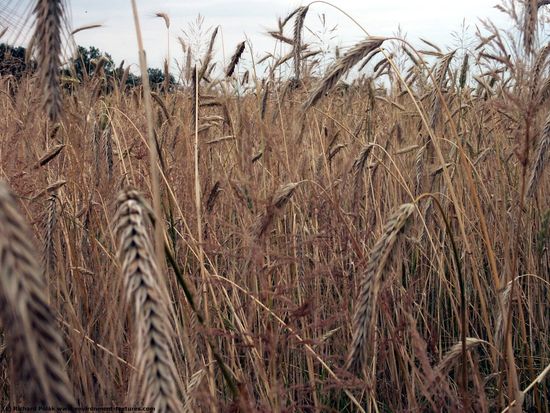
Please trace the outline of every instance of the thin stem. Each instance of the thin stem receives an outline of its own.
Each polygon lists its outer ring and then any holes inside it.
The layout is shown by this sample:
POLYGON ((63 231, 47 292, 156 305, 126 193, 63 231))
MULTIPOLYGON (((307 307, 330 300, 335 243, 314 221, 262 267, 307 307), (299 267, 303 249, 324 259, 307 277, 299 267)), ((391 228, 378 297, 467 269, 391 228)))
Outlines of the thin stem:
POLYGON ((150 175, 153 203, 153 207, 157 225, 155 225, 155 251, 157 264, 159 268, 163 268, 163 228, 161 216, 161 203, 159 173, 157 164, 159 156, 154 134, 153 119, 151 100, 151 92, 147 68, 146 56, 143 44, 136 0, 131 0, 139 52, 140 65, 140 69, 142 77, 143 97, 147 123, 148 141, 150 161, 150 175))

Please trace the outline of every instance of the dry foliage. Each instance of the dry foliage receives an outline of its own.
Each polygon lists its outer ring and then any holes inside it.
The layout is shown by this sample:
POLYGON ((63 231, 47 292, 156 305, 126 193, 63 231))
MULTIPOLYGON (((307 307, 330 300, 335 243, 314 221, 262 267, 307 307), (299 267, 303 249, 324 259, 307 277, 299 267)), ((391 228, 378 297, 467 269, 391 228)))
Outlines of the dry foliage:
MULTIPOLYGON (((320 411, 548 411, 550 348, 550 218, 549 175, 550 51, 544 29, 549 13, 546 1, 506 1, 499 7, 513 22, 508 30, 483 22, 478 45, 466 51, 443 49, 435 39, 422 39, 422 51, 400 39, 371 36, 342 52, 329 67, 322 67, 322 51, 311 47, 307 24, 317 5, 299 7, 269 32, 276 45, 255 68, 242 59, 245 43, 240 43, 228 61, 216 62, 221 42, 214 28, 199 51, 183 40, 181 84, 154 91, 144 113, 146 90, 124 84, 130 69, 121 68, 113 78, 103 72, 61 89, 58 69, 64 2, 39 0, 35 10, 39 71, 18 78, 0 76, 0 134, 2 174, 16 197, 0 187, 0 308, 2 319, 0 408, 8 410, 16 405, 85 406, 147 405, 160 411, 320 411), (47 111, 40 111, 36 90, 42 91, 47 111), (158 168, 148 160, 158 151, 158 168), (154 199, 153 211, 144 199, 154 199)), ((169 15, 157 13, 169 31, 169 15)))

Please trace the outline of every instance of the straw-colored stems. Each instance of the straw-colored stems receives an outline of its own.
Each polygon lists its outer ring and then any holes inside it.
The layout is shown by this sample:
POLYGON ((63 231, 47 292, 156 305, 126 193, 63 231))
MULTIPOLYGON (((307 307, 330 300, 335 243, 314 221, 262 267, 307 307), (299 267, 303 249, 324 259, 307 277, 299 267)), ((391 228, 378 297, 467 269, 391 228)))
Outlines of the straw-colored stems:
POLYGON ((546 121, 538 145, 537 144, 536 156, 531 168, 530 177, 528 183, 526 192, 528 197, 532 197, 536 191, 539 182, 543 174, 549 154, 548 153, 550 146, 550 115, 546 121))

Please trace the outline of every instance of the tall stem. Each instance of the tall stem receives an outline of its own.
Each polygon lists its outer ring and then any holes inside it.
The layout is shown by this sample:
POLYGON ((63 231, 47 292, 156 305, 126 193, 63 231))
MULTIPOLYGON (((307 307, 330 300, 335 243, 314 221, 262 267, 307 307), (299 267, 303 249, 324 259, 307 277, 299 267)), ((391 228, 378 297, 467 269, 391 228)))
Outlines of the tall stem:
POLYGON ((150 84, 147 69, 146 57, 142 39, 140 24, 137 7, 136 0, 131 0, 139 52, 140 68, 142 77, 143 97, 146 115, 148 140, 150 163, 150 172, 151 188, 153 200, 153 207, 156 221, 155 230, 155 251, 158 268, 163 269, 163 227, 162 223, 160 190, 158 164, 159 155, 154 134, 150 84))

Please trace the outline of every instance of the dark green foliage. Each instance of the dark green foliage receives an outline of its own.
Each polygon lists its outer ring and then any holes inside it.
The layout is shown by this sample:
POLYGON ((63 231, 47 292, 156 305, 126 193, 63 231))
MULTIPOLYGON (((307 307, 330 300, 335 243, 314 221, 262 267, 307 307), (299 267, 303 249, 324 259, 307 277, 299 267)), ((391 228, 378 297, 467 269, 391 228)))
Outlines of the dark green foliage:
POLYGON ((3 76, 11 75, 18 79, 22 77, 26 70, 35 66, 34 62, 26 62, 25 56, 26 52, 25 48, 21 47, 13 47, 2 43, 0 46, 0 75, 3 76))
MULTIPOLYGON (((75 56, 70 60, 68 65, 62 70, 64 76, 70 78, 77 79, 81 82, 85 81, 96 74, 98 67, 98 62, 102 60, 101 65, 102 75, 106 82, 103 91, 107 93, 111 92, 115 81, 118 83, 123 77, 124 73, 124 69, 122 64, 117 68, 110 54, 101 51, 97 48, 93 46, 86 47, 78 46, 75 56)), ((23 47, 13 47, 3 43, 0 46, 0 76, 7 76, 12 75, 18 80, 28 71, 34 71, 36 64, 33 60, 28 61, 26 58, 26 49, 23 47)), ((163 70, 157 68, 149 68, 148 71, 150 82, 152 88, 158 90, 164 88, 165 75, 163 70)), ((141 77, 129 72, 125 82, 127 87, 135 87, 141 85, 141 77)), ((177 80, 170 74, 169 87, 175 86, 177 80)))
MULTIPOLYGON (((150 84, 152 89, 159 89, 163 87, 163 84, 165 80, 165 75, 163 71, 157 68, 148 68, 148 75, 150 84)), ((170 76, 169 85, 171 86, 175 84, 175 79, 171 74, 170 76)))
POLYGON ((93 46, 86 48, 78 45, 76 56, 72 59, 70 71, 73 71, 73 76, 81 80, 88 76, 92 76, 96 70, 97 62, 103 55, 106 59, 106 62, 102 66, 106 76, 113 76, 115 72, 115 69, 112 57, 107 53, 103 53, 97 48, 93 46))

